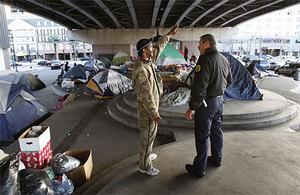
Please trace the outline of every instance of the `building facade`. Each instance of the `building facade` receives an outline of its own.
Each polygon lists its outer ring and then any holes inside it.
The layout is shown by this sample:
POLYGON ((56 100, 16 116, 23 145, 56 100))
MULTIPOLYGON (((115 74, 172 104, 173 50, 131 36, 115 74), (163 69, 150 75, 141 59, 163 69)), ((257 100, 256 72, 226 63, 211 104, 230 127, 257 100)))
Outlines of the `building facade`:
POLYGON ((295 56, 299 57, 300 53, 300 4, 278 11, 273 12, 253 19, 249 21, 243 23, 237 26, 239 30, 238 34, 227 40, 220 40, 218 46, 221 51, 228 52, 237 55, 244 55, 248 54, 253 55, 264 55, 268 54, 273 56, 286 55, 291 56, 295 56))
POLYGON ((44 59, 49 60, 53 59, 68 60, 92 55, 92 45, 73 40, 69 40, 66 36, 66 28, 49 20, 30 14, 22 12, 13 8, 11 14, 7 21, 9 31, 10 47, 10 53, 11 59, 18 61, 31 61, 34 59, 44 59))

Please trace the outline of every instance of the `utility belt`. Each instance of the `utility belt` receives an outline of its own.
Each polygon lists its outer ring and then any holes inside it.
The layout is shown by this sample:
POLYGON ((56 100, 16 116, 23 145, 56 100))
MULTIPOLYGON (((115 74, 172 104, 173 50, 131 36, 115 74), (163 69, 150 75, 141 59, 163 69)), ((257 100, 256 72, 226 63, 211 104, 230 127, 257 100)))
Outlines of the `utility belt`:
POLYGON ((220 96, 212 97, 208 97, 204 99, 206 100, 210 100, 211 99, 223 97, 223 95, 218 95, 220 96))
POLYGON ((218 98, 222 98, 223 96, 224 95, 219 95, 219 96, 207 98, 204 100, 203 101, 200 107, 205 108, 208 106, 207 103, 207 101, 213 99, 218 98))

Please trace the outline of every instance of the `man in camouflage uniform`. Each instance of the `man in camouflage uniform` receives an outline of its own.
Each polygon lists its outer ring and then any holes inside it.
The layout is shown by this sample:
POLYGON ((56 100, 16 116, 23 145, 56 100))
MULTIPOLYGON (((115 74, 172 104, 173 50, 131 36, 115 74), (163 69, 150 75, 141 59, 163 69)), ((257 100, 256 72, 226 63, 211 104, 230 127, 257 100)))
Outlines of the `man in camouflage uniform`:
POLYGON ((170 38, 169 37, 177 33, 178 25, 176 25, 173 29, 152 46, 151 40, 147 39, 142 39, 137 43, 138 57, 134 65, 134 67, 132 79, 134 88, 137 94, 138 105, 137 109, 138 121, 140 133, 140 144, 141 142, 140 151, 139 168, 140 172, 153 176, 158 174, 159 170, 154 168, 151 161, 156 158, 155 154, 151 155, 153 143, 156 136, 157 131, 157 127, 162 121, 162 120, 158 112, 159 100, 160 97, 163 93, 162 84, 162 80, 160 76, 155 72, 156 68, 155 64, 158 58, 168 42, 170 38))

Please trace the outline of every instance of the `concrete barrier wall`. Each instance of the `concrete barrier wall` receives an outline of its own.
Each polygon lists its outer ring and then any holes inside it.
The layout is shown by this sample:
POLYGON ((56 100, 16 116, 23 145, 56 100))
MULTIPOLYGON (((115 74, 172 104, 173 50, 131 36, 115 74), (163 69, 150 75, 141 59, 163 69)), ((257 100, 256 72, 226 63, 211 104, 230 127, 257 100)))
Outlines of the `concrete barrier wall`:
MULTIPOLYGON (((128 53, 129 55, 136 56, 136 50, 135 45, 137 41, 143 38, 150 38, 156 36, 158 30, 154 29, 112 29, 108 30, 81 30, 67 31, 67 35, 70 40, 76 40, 85 42, 89 43, 93 45, 93 54, 94 58, 98 58, 99 54, 115 54, 121 51, 128 53)), ((201 35, 209 33, 213 34, 217 40, 222 39, 228 39, 233 35, 237 33, 237 28, 183 28, 179 29, 179 33, 171 37, 180 41, 181 41, 181 51, 186 44, 189 49, 189 58, 194 52, 197 57, 199 53, 197 48, 199 44, 199 40, 201 35)), ((163 35, 167 33, 171 29, 159 28, 159 34, 163 35)))
MULTIPOLYGON (((108 30, 73 30, 75 31, 68 30, 67 35, 70 40, 77 40, 85 42, 92 44, 135 44, 139 40, 143 38, 150 38, 156 36, 158 30, 154 29, 112 29, 108 30)), ((226 39, 230 38, 235 34, 237 34, 238 30, 237 28, 183 28, 179 29, 179 33, 171 37, 180 41, 198 41, 201 35, 209 33, 214 35, 217 40, 222 39, 226 39)), ((171 29, 161 28, 159 30, 159 34, 163 35, 167 33, 171 29)))

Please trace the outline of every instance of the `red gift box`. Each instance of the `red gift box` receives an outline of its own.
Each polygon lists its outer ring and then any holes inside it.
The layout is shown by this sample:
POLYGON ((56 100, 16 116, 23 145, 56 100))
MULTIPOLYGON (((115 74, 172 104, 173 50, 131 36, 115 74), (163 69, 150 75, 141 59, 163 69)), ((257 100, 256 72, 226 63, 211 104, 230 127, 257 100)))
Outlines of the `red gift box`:
POLYGON ((20 152, 21 160, 24 164, 26 168, 32 168, 41 169, 48 165, 48 164, 52 157, 51 143, 50 139, 41 151, 31 152, 20 152))

